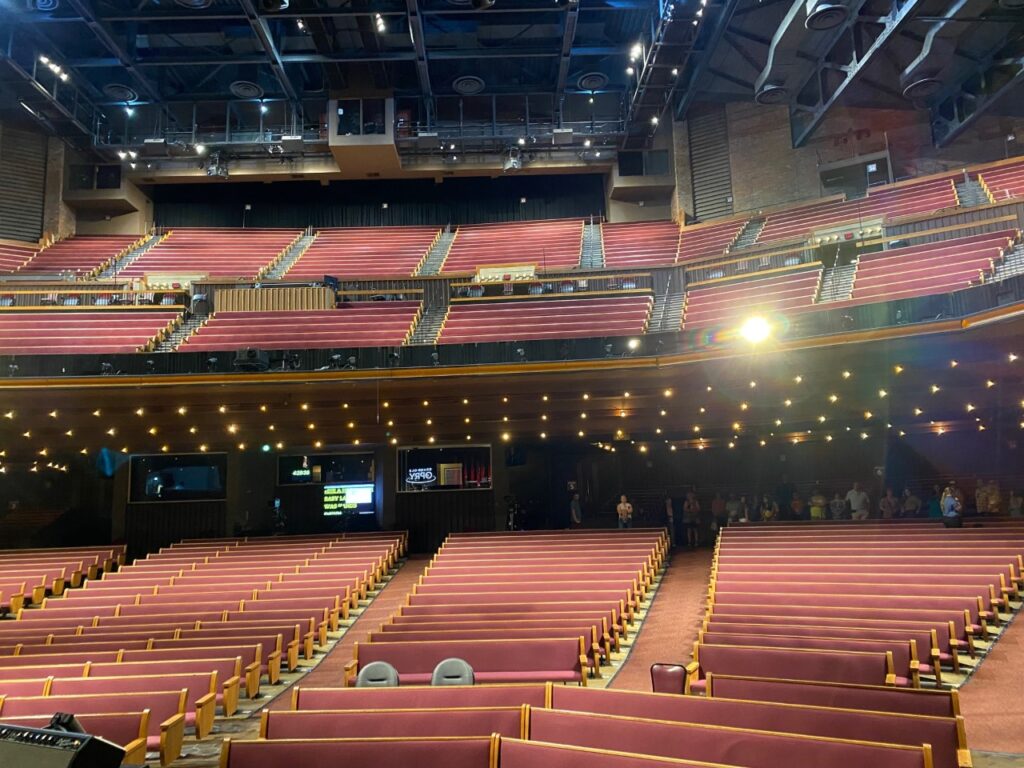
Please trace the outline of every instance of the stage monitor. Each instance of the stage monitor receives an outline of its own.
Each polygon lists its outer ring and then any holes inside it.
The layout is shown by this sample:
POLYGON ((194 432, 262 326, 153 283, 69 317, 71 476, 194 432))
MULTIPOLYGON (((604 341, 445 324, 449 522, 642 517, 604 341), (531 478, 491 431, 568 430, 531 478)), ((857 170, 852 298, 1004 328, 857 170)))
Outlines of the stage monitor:
POLYGON ((323 489, 323 513, 325 517, 348 515, 375 515, 374 487, 374 483, 339 483, 337 484, 324 484, 323 489))
POLYGON ((223 453, 197 453, 193 454, 172 454, 132 455, 130 460, 129 499, 130 503, 145 503, 225 500, 225 481, 227 470, 227 455, 223 453))

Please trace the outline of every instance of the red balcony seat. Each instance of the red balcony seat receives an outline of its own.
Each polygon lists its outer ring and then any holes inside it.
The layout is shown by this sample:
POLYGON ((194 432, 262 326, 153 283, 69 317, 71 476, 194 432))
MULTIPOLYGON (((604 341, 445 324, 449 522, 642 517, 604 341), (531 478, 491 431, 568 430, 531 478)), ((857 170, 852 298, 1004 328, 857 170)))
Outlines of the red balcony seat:
POLYGON ((879 187, 869 190, 867 197, 852 200, 812 203, 769 214, 757 239, 757 243, 762 243, 807 237, 815 230, 835 227, 845 224, 855 226, 862 220, 882 216, 889 218, 925 213, 937 210, 956 207, 957 200, 952 176, 944 178, 932 179, 909 185, 879 187))
POLYGON ((413 274, 439 235, 438 227, 366 227, 359 228, 321 229, 305 252, 285 274, 287 280, 320 280, 327 274, 341 278, 394 276, 407 277, 413 274))
POLYGON ((678 262, 683 263, 689 263, 724 255, 729 247, 735 242, 747 222, 734 220, 721 223, 708 225, 697 225, 683 228, 680 234, 678 262))
POLYGON ((554 271, 572 269, 578 267, 582 245, 583 222, 578 219, 517 222, 494 224, 465 225, 458 228, 441 271, 446 274, 459 273, 473 273, 482 267, 522 265, 535 265, 538 271, 554 271))
POLYGON ((630 269, 636 267, 664 266, 674 264, 679 250, 680 232, 679 225, 672 221, 656 221, 652 222, 604 224, 602 228, 602 235, 605 265, 609 269, 630 269))
POLYGON ((77 235, 60 241, 38 252, 36 256, 19 271, 23 273, 52 274, 70 272, 78 276, 94 272, 111 260, 127 250, 141 238, 134 235, 77 235))
POLYGON ((586 299, 534 299, 456 303, 451 306, 439 338, 439 343, 479 343, 493 341, 520 341, 549 338, 575 338, 643 334, 653 301, 650 296, 611 296, 586 299))
POLYGON ((768 312, 787 312, 803 310, 812 306, 820 283, 821 269, 817 268, 799 272, 709 286, 698 286, 688 291, 684 313, 685 327, 692 328, 728 322, 737 322, 750 315, 768 312))
POLYGON ((978 176, 994 199, 998 201, 1005 200, 1010 198, 1024 196, 1024 162, 1017 162, 980 172, 978 176))
POLYGON ((203 274, 211 278, 251 280, 261 276, 301 234, 301 230, 285 229, 175 229, 164 239, 118 273, 118 277, 141 277, 147 274, 159 273, 203 274))
POLYGON ((210 351, 257 347, 276 349, 306 349, 352 347, 399 346, 404 343, 419 313, 420 302, 398 301, 394 302, 352 302, 331 310, 252 312, 219 312, 179 347, 180 351, 210 351))
POLYGON ((180 316, 179 312, 164 310, 115 311, 84 311, 55 310, 46 312, 20 312, 0 313, 0 354, 108 354, 137 352, 165 330, 180 316))
POLYGON ((0 273, 13 273, 23 268, 25 264, 29 262, 38 250, 38 246, 27 245, 8 244, 0 243, 0 273))

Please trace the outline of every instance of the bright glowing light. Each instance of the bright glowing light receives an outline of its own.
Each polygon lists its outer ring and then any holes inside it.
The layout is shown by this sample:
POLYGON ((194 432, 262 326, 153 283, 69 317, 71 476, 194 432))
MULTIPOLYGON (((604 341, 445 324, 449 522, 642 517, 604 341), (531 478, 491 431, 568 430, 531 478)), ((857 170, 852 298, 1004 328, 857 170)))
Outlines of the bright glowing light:
POLYGON ((767 320, 759 316, 754 316, 747 319, 740 328, 740 335, 747 341, 753 344, 757 344, 766 340, 771 334, 771 327, 767 320))
POLYGON ((635 350, 639 348, 640 344, 640 340, 635 338, 630 338, 627 343, 628 350, 635 350))
POLYGON ((201 155, 205 154, 206 150, 205 145, 201 144, 195 144, 195 150, 196 154, 201 155))

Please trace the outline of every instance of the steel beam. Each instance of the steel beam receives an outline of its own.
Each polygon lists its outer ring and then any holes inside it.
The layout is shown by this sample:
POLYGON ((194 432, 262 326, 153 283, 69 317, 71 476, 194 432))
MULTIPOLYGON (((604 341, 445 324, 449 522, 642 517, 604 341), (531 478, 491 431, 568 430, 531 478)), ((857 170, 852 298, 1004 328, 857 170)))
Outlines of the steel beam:
POLYGON ((252 0, 239 0, 240 5, 251 28, 261 45, 269 60, 269 64, 283 90, 293 104, 298 104, 301 100, 298 92, 291 82, 285 70, 284 62, 273 38, 272 33, 266 20, 260 16, 252 0))
POLYGON ((419 85, 422 93, 428 100, 432 95, 432 90, 427 55, 425 34, 421 14, 417 0, 406 0, 406 6, 410 36, 413 44, 419 85))
POLYGON ((579 15, 579 0, 567 0, 566 7, 566 15, 564 23, 555 93, 556 107, 559 106, 566 87, 579 15))
POLYGON ((677 121, 683 119, 697 94, 699 81, 709 65, 710 59, 730 24, 733 16, 739 5, 739 0, 726 0, 719 9, 710 5, 706 7, 705 16, 714 11, 715 19, 702 47, 702 51, 696 58, 696 63, 690 68, 682 94, 676 105, 674 114, 677 121))
POLYGON ((912 16, 923 0, 892 0, 889 13, 868 23, 882 29, 869 35, 859 27, 866 22, 856 17, 847 22, 828 51, 818 58, 817 66, 798 91, 797 102, 790 105, 790 116, 792 143, 794 148, 803 146, 821 124, 829 111, 842 97, 851 85, 888 42, 912 16), (814 87, 814 104, 801 104, 798 99, 809 87, 814 87), (840 72, 841 80, 832 87, 827 81, 827 75, 840 72), (842 60, 833 60, 832 56, 838 51, 848 51, 849 55, 842 60), (871 41, 867 46, 864 41, 871 41))
MULTIPOLYGON (((159 90, 135 65, 134 61, 115 39, 105 23, 99 19, 89 0, 68 0, 68 5, 74 9, 104 47, 115 57, 117 64, 127 70, 135 80, 143 93, 151 100, 159 102, 162 98, 159 90)), ((177 124, 177 119, 169 109, 164 108, 163 112, 171 121, 177 124)))
POLYGON ((994 61, 977 69, 955 91, 932 108, 930 113, 933 142, 939 149, 949 144, 1001 99, 1024 83, 1024 54, 1013 58, 994 61))

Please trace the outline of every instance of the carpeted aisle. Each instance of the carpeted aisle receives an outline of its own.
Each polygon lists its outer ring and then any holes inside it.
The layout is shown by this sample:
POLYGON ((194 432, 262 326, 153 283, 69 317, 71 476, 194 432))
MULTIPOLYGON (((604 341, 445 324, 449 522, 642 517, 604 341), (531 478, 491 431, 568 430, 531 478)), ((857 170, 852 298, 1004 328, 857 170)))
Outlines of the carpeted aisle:
POLYGON ((609 688, 646 691, 651 691, 649 668, 657 662, 687 663, 691 659, 692 647, 704 615, 712 553, 710 549, 689 550, 678 549, 673 552, 671 562, 663 575, 659 588, 626 661, 610 684, 609 688))
MULTIPOLYGON (((421 574, 430 558, 413 556, 402 566, 324 658, 305 676, 297 684, 306 687, 342 687, 344 666, 352 659, 353 644, 358 641, 364 641, 370 632, 376 631, 382 623, 403 604, 406 597, 421 574)), ((290 694, 278 697, 271 705, 271 709, 290 709, 290 694)))
POLYGON ((967 740, 972 750, 1014 753, 1024 753, 1024 630, 1024 624, 1018 616, 1004 632, 977 670, 960 691, 961 710, 966 722, 967 740))

